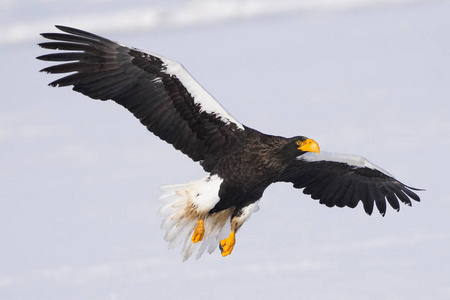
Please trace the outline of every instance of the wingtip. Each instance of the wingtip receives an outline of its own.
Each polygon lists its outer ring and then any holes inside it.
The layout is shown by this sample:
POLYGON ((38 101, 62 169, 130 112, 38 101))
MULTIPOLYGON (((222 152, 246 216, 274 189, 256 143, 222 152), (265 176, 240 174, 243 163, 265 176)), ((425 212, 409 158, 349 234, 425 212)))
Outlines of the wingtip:
MULTIPOLYGON (((45 61, 46 60, 45 57, 47 55, 39 55, 41 56, 37 56, 36 59, 45 61)), ((43 69, 41 70, 39 71, 41 71, 45 70, 43 69)))
POLYGON ((411 187, 413 186, 403 185, 409 189, 416 191, 426 191, 426 189, 411 187))
POLYGON ((54 25, 56 28, 62 31, 67 32, 67 30, 73 29, 73 28, 63 25, 54 25))

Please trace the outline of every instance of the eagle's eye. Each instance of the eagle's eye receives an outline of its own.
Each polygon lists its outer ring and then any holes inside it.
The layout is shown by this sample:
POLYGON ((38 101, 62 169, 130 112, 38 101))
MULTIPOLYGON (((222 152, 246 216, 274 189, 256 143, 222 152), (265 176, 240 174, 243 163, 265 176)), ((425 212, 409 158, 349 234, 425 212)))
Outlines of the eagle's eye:
POLYGON ((302 141, 301 140, 297 140, 296 143, 297 145, 301 145, 302 143, 302 141))

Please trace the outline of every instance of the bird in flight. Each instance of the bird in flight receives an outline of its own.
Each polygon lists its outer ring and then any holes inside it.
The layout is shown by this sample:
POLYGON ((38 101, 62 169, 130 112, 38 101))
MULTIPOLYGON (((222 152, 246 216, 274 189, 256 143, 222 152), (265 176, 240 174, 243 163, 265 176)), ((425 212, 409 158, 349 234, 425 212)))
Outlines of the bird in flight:
POLYGON ((258 203, 268 185, 277 182, 289 182, 312 198, 329 207, 356 207, 360 201, 366 213, 371 215, 375 206, 383 216, 386 211, 387 203, 398 211, 400 207, 399 201, 411 206, 411 200, 420 201, 419 196, 412 190, 419 190, 402 183, 384 170, 360 156, 323 152, 314 140, 300 135, 289 138, 265 134, 244 125, 231 116, 186 70, 180 63, 155 54, 142 51, 82 30, 63 26, 55 26, 63 32, 40 34, 49 41, 38 44, 42 48, 62 51, 39 56, 40 60, 60 63, 40 70, 51 74, 72 73, 50 83, 54 87, 73 86, 73 90, 97 100, 112 100, 126 108, 151 132, 200 164, 207 173, 206 177, 183 184, 160 186, 162 194, 159 199, 162 203, 159 213, 164 219, 161 226, 166 232, 165 239, 171 248, 181 246, 184 261, 194 253, 198 259, 206 250, 211 253, 219 246, 222 256, 230 255, 236 243, 235 234, 252 213, 258 210, 258 203))

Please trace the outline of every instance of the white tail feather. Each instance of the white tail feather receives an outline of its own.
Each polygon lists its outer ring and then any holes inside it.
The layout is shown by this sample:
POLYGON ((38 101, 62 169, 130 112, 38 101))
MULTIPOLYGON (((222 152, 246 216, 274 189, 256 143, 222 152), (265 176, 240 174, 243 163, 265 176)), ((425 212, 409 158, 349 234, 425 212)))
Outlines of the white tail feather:
POLYGON ((225 238, 229 230, 229 222, 233 207, 213 214, 207 214, 217 203, 220 199, 218 195, 222 179, 216 175, 185 184, 160 186, 160 190, 163 194, 158 198, 162 205, 158 214, 164 218, 161 225, 162 230, 166 230, 166 234, 164 238, 168 243, 168 247, 171 249, 182 245, 183 261, 187 260, 196 251, 196 258, 199 259, 206 250, 211 253, 217 248, 221 239, 225 238), (194 244, 191 240, 191 237, 199 219, 203 219, 205 232, 203 240, 194 244))

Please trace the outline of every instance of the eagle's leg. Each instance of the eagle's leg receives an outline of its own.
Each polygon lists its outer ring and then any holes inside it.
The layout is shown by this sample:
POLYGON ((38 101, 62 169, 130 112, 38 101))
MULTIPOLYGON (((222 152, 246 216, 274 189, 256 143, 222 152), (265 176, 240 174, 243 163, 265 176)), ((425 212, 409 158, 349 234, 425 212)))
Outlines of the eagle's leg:
POLYGON ((219 246, 221 252, 223 257, 227 256, 227 255, 231 254, 232 251, 235 244, 235 231, 233 230, 232 229, 228 237, 228 238, 221 240, 219 246))
POLYGON ((236 208, 233 213, 231 217, 231 231, 228 238, 221 240, 219 245, 223 258, 231 253, 236 242, 235 234, 238 230, 243 224, 250 216, 253 212, 259 210, 257 203, 259 202, 254 202, 242 208, 236 208))
POLYGON ((193 243, 196 243, 203 240, 204 235, 205 231, 204 227, 204 223, 203 219, 199 219, 198 222, 197 226, 195 228, 191 239, 193 243))

